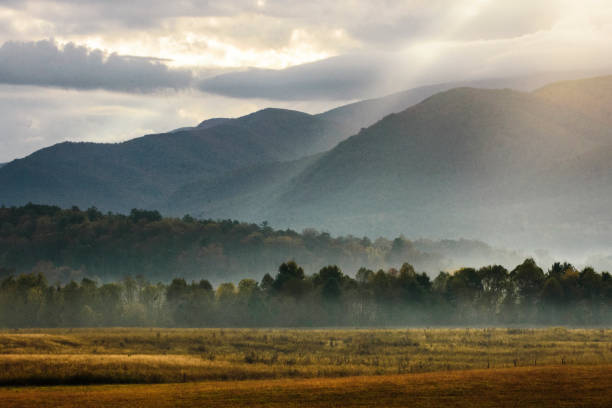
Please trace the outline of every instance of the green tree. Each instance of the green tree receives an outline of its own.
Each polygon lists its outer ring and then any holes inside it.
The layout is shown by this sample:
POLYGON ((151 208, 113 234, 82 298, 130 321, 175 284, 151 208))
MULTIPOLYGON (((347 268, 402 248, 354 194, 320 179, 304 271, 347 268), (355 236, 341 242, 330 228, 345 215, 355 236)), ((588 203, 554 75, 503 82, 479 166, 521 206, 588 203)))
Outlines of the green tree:
POLYGON ((521 264, 516 267, 510 274, 511 279, 517 289, 518 299, 520 303, 522 311, 522 319, 525 321, 533 321, 541 292, 543 287, 545 276, 543 271, 532 258, 528 258, 521 264))
POLYGON ((290 261, 280 265, 275 279, 273 285, 273 287, 278 293, 296 298, 300 297, 305 290, 304 280, 305 276, 303 268, 299 267, 295 261, 290 261))

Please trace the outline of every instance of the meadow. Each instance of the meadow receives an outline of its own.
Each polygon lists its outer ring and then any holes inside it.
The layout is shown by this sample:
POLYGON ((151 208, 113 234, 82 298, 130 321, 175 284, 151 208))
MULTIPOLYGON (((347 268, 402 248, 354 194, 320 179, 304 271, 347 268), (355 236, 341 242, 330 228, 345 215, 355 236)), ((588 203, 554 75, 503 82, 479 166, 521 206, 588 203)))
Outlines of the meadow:
POLYGON ((206 329, 97 328, 93 329, 17 329, 0 331, 0 386, 97 384, 174 383, 206 381, 221 381, 380 376, 481 369, 495 369, 550 366, 608 366, 612 364, 612 329, 523 328, 385 329, 206 329))
POLYGON ((220 381, 171 384, 105 385, 37 387, 0 387, 0 400, 3 407, 62 407, 66 408, 111 407, 188 407, 199 406, 223 408, 251 407, 413 407, 417 408, 434 407, 555 407, 586 407, 607 408, 611 406, 610 379, 612 375, 612 365, 577 366, 564 365, 560 366, 506 368, 393 375, 332 378, 220 381))

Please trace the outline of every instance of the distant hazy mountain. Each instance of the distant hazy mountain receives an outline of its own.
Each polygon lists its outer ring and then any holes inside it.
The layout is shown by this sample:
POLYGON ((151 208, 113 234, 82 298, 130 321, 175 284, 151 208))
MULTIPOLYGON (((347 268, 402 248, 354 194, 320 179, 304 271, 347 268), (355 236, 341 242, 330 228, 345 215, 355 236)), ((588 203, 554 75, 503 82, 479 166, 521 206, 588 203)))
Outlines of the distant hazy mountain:
MULTIPOLYGON (((218 184, 232 189, 219 203, 237 203, 227 209, 214 201, 218 194, 207 187, 208 201, 197 215, 245 217, 254 220, 270 220, 274 225, 298 227, 314 226, 340 233, 394 235, 405 232, 411 236, 450 237, 465 236, 508 245, 581 247, 609 246, 612 233, 608 226, 612 218, 606 209, 612 197, 612 131, 605 114, 592 114, 608 108, 595 108, 611 94, 604 92, 588 92, 595 82, 598 90, 606 90, 612 78, 570 82, 573 95, 581 95, 584 101, 577 106, 593 106, 591 111, 577 108, 573 97, 568 97, 568 83, 555 84, 531 93, 513 91, 461 88, 439 93, 398 114, 390 115, 318 157, 296 174, 297 163, 277 163, 274 167, 287 172, 281 183, 273 187, 273 179, 262 188, 256 183, 243 185, 234 178, 218 184), (265 199, 248 199, 250 189, 265 191, 265 199)), ((271 167, 248 171, 250 179, 263 179, 271 167)))
MULTIPOLYGON (((296 175, 296 169, 303 168, 289 163, 269 163, 229 174, 209 183, 205 180, 198 180, 178 189, 164 208, 171 213, 179 215, 190 212, 230 218, 245 214, 252 216, 262 216, 260 203, 264 201, 269 204, 271 199, 287 187, 290 179, 296 175), (279 187, 271 177, 272 169, 281 169, 283 180, 279 187), (245 182, 256 177, 260 181, 256 183, 245 182), (241 178, 244 173, 249 173, 248 179, 241 178), (253 200, 254 195, 258 195, 259 200, 253 200), (248 207, 243 208, 244 203, 248 203, 248 207), (229 191, 233 194, 230 198, 229 191), (229 205, 230 201, 235 204, 229 205)), ((544 73, 520 77, 502 78, 439 84, 416 88, 379 98, 366 100, 342 106, 315 116, 335 124, 340 133, 340 140, 359 132, 363 128, 371 125, 389 114, 402 111, 439 92, 451 89, 461 85, 467 85, 483 88, 510 88, 520 90, 533 90, 555 79, 583 75, 584 73, 577 72, 544 73)), ((231 119, 215 118, 202 122, 199 126, 214 126, 231 119)))
POLYGON ((566 105, 587 115, 612 125, 612 76, 606 76, 588 79, 557 82, 543 87, 537 91, 537 95, 554 103, 566 105))
POLYGON ((259 163, 294 159, 329 149, 341 140, 342 136, 335 123, 297 111, 274 109, 266 109, 237 119, 208 121, 198 127, 161 134, 149 135, 118 144, 63 143, 38 151, 23 159, 13 161, 0 169, 0 202, 7 205, 20 204, 31 201, 51 204, 89 206, 94 205, 106 210, 127 210, 134 207, 153 207, 165 201, 169 195, 182 185, 198 180, 211 180, 231 170, 259 163))
MULTIPOLYGON (((205 120, 195 127, 179 128, 163 134, 149 135, 120 144, 63 143, 38 151, 23 159, 15 160, 0 170, 0 204, 12 205, 35 202, 68 206, 76 205, 85 207, 94 205, 104 210, 124 211, 136 207, 165 207, 174 212, 200 205, 198 201, 188 202, 175 191, 192 190, 191 196, 198 197, 197 186, 181 187, 192 183, 200 184, 202 192, 207 191, 209 182, 215 183, 217 177, 233 177, 224 173, 248 166, 296 159, 328 150, 341 141, 390 114, 401 111, 440 91, 456 87, 460 83, 448 83, 417 88, 381 98, 358 102, 315 115, 280 109, 266 109, 237 119, 215 118, 205 120), (180 205, 171 204, 176 198, 180 205)), ((461 83, 481 87, 510 87, 516 89, 532 89, 546 83, 548 78, 558 75, 577 75, 577 73, 543 74, 517 78, 493 79, 461 83)), ((217 201, 216 196, 205 200, 217 201)))
POLYGON ((459 87, 471 87, 491 89, 501 89, 506 88, 523 91, 530 91, 560 79, 584 77, 584 73, 576 72, 559 72, 557 73, 543 73, 526 76, 503 78, 497 78, 469 81, 443 83, 418 87, 386 96, 381 98, 370 99, 338 107, 318 115, 326 119, 334 121, 343 125, 343 129, 347 135, 356 134, 362 128, 370 126, 388 114, 401 112, 407 108, 416 104, 437 93, 459 87))
POLYGON ((450 191, 459 186, 462 192, 467 187, 479 188, 489 180, 508 182, 515 182, 518 177, 529 177, 557 163, 610 141, 608 129, 577 112, 563 106, 551 104, 533 95, 509 90, 485 90, 470 88, 458 88, 435 95, 425 101, 398 114, 391 115, 340 144, 325 155, 302 175, 287 198, 297 202, 313 199, 319 202, 351 190, 365 199, 375 190, 401 191, 411 196, 410 187, 433 189, 431 193, 450 191), (323 197, 312 193, 313 188, 318 192, 327 192, 323 197))
POLYGON ((262 220, 263 209, 276 204, 284 192, 288 190, 293 179, 319 158, 321 154, 287 162, 270 162, 247 167, 229 172, 212 181, 200 180, 187 184, 178 189, 160 209, 164 212, 180 216, 187 214, 197 214, 203 217, 212 216, 216 218, 233 219, 239 216, 245 219, 262 220))

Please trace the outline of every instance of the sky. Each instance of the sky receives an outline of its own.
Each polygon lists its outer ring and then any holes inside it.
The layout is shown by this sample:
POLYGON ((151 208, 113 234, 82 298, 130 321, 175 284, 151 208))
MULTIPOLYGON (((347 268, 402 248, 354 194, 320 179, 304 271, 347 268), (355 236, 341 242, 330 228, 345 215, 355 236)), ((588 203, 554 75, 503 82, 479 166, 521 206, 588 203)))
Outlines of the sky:
POLYGON ((139 136, 194 125, 210 117, 236 117, 269 106, 294 109, 315 113, 356 100, 379 96, 425 84, 556 71, 612 69, 612 3, 608 0, 368 0, 305 1, 289 0, 165 0, 0 0, 0 162, 9 161, 62 141, 118 142, 139 136))

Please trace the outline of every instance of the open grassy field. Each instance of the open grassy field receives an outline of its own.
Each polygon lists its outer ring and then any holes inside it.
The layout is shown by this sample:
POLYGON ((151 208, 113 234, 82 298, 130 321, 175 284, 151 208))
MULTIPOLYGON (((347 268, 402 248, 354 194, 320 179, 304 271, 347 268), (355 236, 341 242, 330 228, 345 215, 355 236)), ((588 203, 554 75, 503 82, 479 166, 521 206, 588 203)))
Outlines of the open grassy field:
POLYGON ((445 406, 474 407, 610 407, 612 403, 612 329, 400 329, 378 330, 354 329, 312 330, 260 329, 135 329, 112 328, 108 329, 84 329, 10 330, 0 331, 0 407, 170 407, 193 406, 222 407, 345 407, 396 406, 429 407, 445 406))
POLYGON ((612 329, 464 329, 322 330, 247 329, 114 329, 79 329, 13 330, 0 332, 0 385, 33 385, 155 383, 297 378, 319 378, 407 374, 462 370, 550 366, 612 365, 612 329))
POLYGON ((607 408, 612 406, 612 365, 584 366, 558 366, 506 368, 412 374, 336 378, 259 380, 143 385, 108 385, 0 388, 0 402, 2 407, 116 407, 120 406, 139 407, 278 407, 446 407, 590 407, 607 408))

